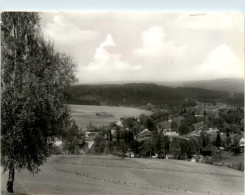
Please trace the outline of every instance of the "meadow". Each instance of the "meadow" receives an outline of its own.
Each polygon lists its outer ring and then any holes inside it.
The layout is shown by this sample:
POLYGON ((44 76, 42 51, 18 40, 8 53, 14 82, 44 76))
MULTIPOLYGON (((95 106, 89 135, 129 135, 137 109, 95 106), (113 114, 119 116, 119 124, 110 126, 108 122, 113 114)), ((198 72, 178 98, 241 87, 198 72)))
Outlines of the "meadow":
MULTIPOLYGON (((224 167, 218 167, 206 164, 196 163, 192 163, 188 161, 182 161, 167 159, 149 159, 127 158, 123 159, 113 156, 92 156, 88 155, 74 156, 54 156, 50 157, 46 163, 42 166, 39 174, 33 175, 25 171, 16 174, 15 187, 17 193, 28 194, 48 195, 57 194, 67 194, 71 195, 86 194, 91 195, 118 194, 122 195, 135 194, 139 195, 168 194, 175 195, 179 194, 214 195, 236 195, 243 194, 244 181, 243 176, 243 172, 238 171, 224 167)), ((2 193, 5 194, 5 188, 7 177, 6 173, 2 175, 2 193)))
POLYGON ((84 105, 70 105, 71 110, 72 114, 72 120, 73 118, 80 129, 86 130, 86 127, 89 125, 90 121, 93 125, 98 126, 106 126, 110 124, 111 122, 120 120, 120 118, 127 117, 139 117, 141 113, 142 114, 150 115, 152 112, 147 110, 139 109, 141 108, 124 107, 104 106, 84 105), (96 115, 98 113, 106 113, 110 115, 110 116, 101 117, 96 115))

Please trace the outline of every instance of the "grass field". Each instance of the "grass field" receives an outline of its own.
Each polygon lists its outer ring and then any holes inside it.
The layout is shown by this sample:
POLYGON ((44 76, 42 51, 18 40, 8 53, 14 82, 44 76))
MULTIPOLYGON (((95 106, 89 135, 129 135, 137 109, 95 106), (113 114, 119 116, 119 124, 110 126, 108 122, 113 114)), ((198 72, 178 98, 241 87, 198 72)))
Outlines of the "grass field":
POLYGON ((116 121, 123 117, 139 117, 140 114, 144 114, 149 115, 153 112, 137 108, 123 107, 104 106, 84 105, 70 105, 72 113, 72 119, 74 119, 79 128, 81 128, 86 131, 86 127, 90 121, 93 125, 98 126, 109 125, 111 122, 116 121), (96 115, 96 113, 100 113, 103 112, 113 115, 114 116, 106 117, 100 117, 96 115))
MULTIPOLYGON (((16 173, 15 188, 15 192, 26 194, 67 194, 71 195, 80 194, 98 194, 96 195, 113 194, 127 195, 130 194, 145 194, 149 195, 156 194, 210 194, 224 195, 229 194, 236 195, 243 194, 244 179, 243 172, 238 171, 224 167, 218 167, 206 164, 197 163, 193 163, 185 161, 152 159, 140 159, 130 158, 122 159, 112 156, 51 156, 48 160, 41 168, 41 172, 37 175, 33 176, 27 172, 16 173)), ((2 193, 4 194, 7 177, 7 174, 2 174, 2 193)))

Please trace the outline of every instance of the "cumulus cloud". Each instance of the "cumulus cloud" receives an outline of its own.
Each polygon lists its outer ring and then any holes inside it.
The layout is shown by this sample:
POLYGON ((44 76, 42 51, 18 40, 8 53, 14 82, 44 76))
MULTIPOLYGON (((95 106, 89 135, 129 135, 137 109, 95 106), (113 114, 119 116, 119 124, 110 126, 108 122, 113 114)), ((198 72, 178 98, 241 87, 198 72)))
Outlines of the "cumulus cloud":
POLYGON ((137 56, 146 57, 170 57, 168 56, 175 57, 179 57, 183 55, 186 48, 187 47, 183 46, 178 47, 175 42, 176 41, 171 40, 167 40, 164 33, 162 28, 158 26, 153 26, 147 31, 143 32, 141 36, 142 42, 142 48, 139 48, 134 50, 134 54, 137 56))
POLYGON ((64 46, 65 48, 69 47, 69 45, 73 47, 76 45, 84 43, 93 40, 97 38, 97 32, 92 31, 88 30, 81 30, 78 25, 75 24, 69 21, 67 21, 65 17, 61 15, 55 15, 52 21, 47 22, 43 28, 42 28, 45 35, 52 39, 57 46, 60 47, 64 46))
MULTIPOLYGON (((86 79, 88 80, 95 80, 94 76, 96 75, 97 79, 103 79, 106 81, 116 81, 123 76, 125 77, 125 73, 131 74, 132 71, 136 71, 140 69, 142 67, 139 65, 132 65, 128 62, 121 60, 121 54, 113 54, 107 51, 107 47, 116 47, 116 45, 111 35, 112 34, 108 34, 104 42, 101 43, 96 49, 96 51, 94 56, 92 60, 88 65, 89 66, 81 67, 81 72, 84 74, 80 76, 83 77, 83 75, 88 75, 86 79)), ((85 78, 81 78, 82 80, 85 78)))
POLYGON ((244 39, 244 19, 242 14, 188 14, 136 13, 133 14, 117 13, 42 13, 41 28, 46 36, 47 34, 54 42, 55 49, 67 53, 74 57, 78 63, 77 71, 77 76, 81 83, 116 81, 126 81, 183 80, 212 79, 226 77, 243 77, 244 49, 243 45, 244 39))
POLYGON ((217 47, 208 54, 206 59, 201 65, 197 66, 194 72, 194 74, 201 76, 199 77, 208 78, 215 78, 220 77, 218 78, 231 77, 243 77, 244 75, 244 65, 243 63, 244 59, 239 58, 232 50, 231 48, 224 44, 217 47))

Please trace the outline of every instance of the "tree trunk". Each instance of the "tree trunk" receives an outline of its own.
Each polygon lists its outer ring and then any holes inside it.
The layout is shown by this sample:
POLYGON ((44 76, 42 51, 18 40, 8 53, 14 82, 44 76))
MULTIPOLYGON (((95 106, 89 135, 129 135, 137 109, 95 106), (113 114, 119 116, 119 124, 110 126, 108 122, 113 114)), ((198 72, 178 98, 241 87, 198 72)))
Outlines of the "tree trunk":
POLYGON ((12 193, 13 193, 13 187, 14 181, 15 169, 13 163, 11 163, 10 166, 9 172, 9 176, 7 184, 7 192, 12 193))

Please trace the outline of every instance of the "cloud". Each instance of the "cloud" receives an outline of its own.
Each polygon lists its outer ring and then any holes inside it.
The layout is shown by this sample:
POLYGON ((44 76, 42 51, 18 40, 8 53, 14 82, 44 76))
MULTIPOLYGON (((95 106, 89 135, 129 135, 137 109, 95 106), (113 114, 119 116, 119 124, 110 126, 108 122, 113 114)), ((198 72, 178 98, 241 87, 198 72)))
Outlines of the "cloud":
POLYGON ((175 41, 170 40, 166 40, 166 38, 162 28, 158 26, 153 26, 147 31, 143 32, 141 36, 143 45, 142 48, 135 49, 133 53, 137 56, 144 57, 181 57, 184 53, 186 47, 182 46, 181 47, 177 47, 175 41))
POLYGON ((194 74, 201 76, 199 77, 208 78, 215 78, 236 77, 243 77, 244 75, 244 65, 243 63, 244 59, 239 58, 232 50, 231 48, 224 44, 217 47, 208 54, 206 60, 200 65, 196 67, 194 71, 195 72, 194 74))
POLYGON ((67 20, 64 16, 60 15, 55 15, 51 21, 48 21, 42 29, 43 29, 44 36, 45 35, 52 39, 56 45, 60 48, 65 47, 65 48, 70 47, 68 46, 73 47, 80 44, 96 39, 98 33, 93 31, 87 30, 81 30, 78 25, 75 24, 67 20))
POLYGON ((242 14, 191 14, 181 13, 177 14, 149 13, 59 13, 56 12, 52 13, 41 13, 41 28, 45 34, 54 40, 55 49, 69 54, 75 58, 77 62, 77 75, 81 83, 116 81, 131 81, 178 80, 209 79, 225 77, 239 77, 243 76, 244 49, 243 45, 244 39, 243 18, 242 14))
POLYGON ((125 72, 129 75, 134 71, 141 69, 141 65, 132 65, 129 63, 121 60, 121 54, 113 54, 107 51, 106 47, 116 47, 116 45, 113 39, 112 38, 111 34, 108 34, 105 41, 100 44, 97 48, 94 56, 92 60, 87 66, 79 68, 81 69, 81 79, 84 80, 84 75, 86 75, 86 81, 89 80, 103 79, 105 81, 116 81, 120 78, 125 77, 125 72))
POLYGON ((175 17, 171 20, 167 21, 167 25, 171 26, 173 28, 183 29, 204 30, 221 30, 221 31, 233 29, 233 30, 243 32, 244 30, 243 25, 244 21, 244 17, 243 14, 231 14, 227 13, 225 14, 215 13, 210 13, 208 14, 181 14, 177 17, 175 17))

